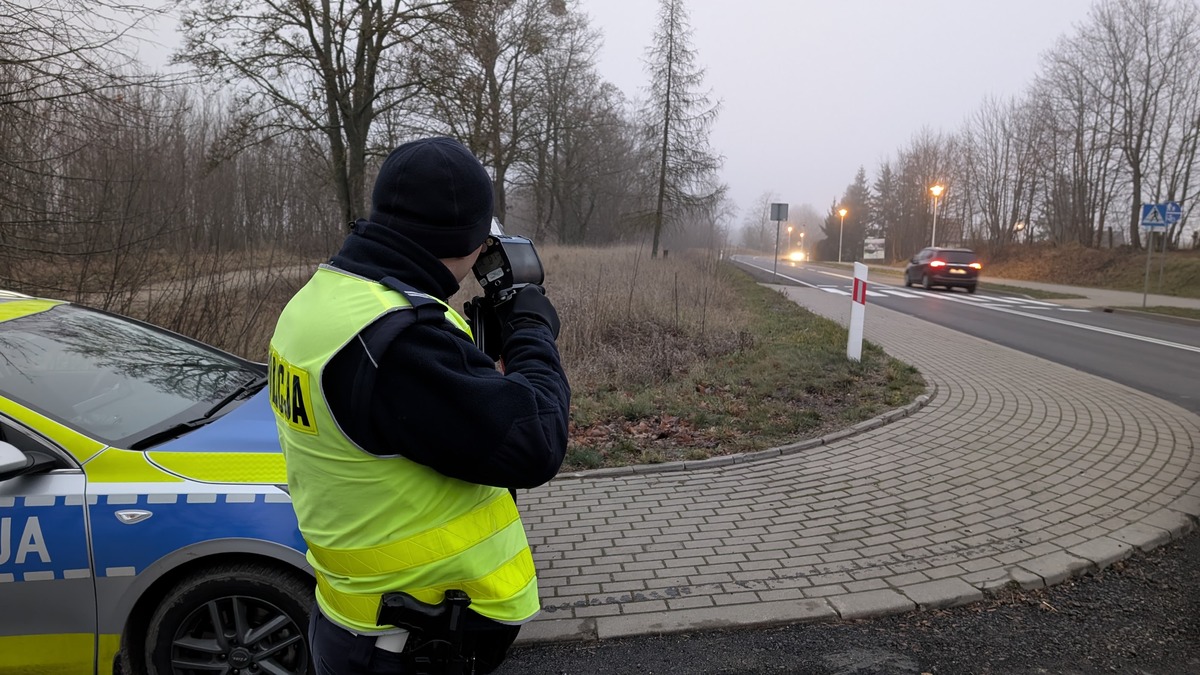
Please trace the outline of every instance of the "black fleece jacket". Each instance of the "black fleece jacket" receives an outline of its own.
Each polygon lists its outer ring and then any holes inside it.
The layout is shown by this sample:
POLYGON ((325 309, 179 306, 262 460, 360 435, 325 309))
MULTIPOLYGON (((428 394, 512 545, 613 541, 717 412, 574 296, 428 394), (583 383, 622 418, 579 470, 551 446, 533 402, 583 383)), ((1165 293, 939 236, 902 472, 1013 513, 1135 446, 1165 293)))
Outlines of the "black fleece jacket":
MULTIPOLYGON (((383 347, 372 345, 372 355, 365 348, 375 331, 387 330, 387 322, 400 320, 399 312, 390 313, 362 331, 363 340, 352 340, 328 362, 320 382, 331 412, 346 435, 367 452, 383 457, 400 455, 455 479, 504 488, 531 488, 549 481, 558 472, 566 452, 570 391, 551 330, 535 321, 515 329, 502 350, 505 373, 498 372, 494 362, 476 347, 466 334, 448 322, 411 324, 383 347)), ((391 276, 445 302, 460 287, 444 264, 403 236, 370 221, 359 220, 331 264, 340 269, 375 281, 391 276)))

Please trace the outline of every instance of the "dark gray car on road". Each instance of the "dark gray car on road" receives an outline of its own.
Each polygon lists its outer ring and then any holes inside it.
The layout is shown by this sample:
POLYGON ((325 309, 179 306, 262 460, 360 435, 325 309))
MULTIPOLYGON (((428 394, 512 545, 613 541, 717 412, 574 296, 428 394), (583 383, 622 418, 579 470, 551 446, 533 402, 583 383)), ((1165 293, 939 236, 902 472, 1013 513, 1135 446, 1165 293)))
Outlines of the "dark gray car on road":
POLYGON ((920 284, 927 290, 939 285, 949 290, 959 286, 974 294, 976 290, 979 274, 982 268, 978 255, 970 249, 954 248, 926 247, 911 258, 905 269, 905 286, 910 287, 914 284, 920 284))

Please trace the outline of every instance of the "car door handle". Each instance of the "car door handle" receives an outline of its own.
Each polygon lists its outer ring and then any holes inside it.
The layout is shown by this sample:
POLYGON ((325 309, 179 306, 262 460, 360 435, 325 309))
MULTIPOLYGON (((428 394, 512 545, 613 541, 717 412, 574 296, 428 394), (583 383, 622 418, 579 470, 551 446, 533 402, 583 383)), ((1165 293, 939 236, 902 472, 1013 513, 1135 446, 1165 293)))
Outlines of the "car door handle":
POLYGON ((115 512, 115 516, 122 524, 131 525, 144 521, 154 515, 151 511, 131 509, 121 510, 115 512))

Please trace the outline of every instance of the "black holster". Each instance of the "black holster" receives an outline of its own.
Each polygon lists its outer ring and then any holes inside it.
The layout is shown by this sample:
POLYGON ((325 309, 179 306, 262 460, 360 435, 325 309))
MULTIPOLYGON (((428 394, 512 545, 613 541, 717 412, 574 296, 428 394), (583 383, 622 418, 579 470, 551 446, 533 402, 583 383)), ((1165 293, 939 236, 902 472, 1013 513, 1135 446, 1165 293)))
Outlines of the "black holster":
POLYGON ((447 590, 441 603, 435 604, 425 603, 404 592, 393 592, 382 594, 377 619, 377 625, 392 625, 408 630, 410 634, 403 653, 414 673, 433 675, 468 675, 474 671, 474 655, 469 653, 464 654, 463 637, 467 610, 471 601, 469 596, 461 590, 447 590))

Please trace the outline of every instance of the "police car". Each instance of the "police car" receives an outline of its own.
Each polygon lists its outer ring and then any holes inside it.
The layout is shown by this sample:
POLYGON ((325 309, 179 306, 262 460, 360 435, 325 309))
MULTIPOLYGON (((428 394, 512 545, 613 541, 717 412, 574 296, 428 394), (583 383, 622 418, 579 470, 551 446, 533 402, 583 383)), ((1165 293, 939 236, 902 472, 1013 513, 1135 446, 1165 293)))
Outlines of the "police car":
POLYGON ((313 579, 287 490, 284 464, 268 399, 266 367, 143 323, 73 304, 0 291, 0 673, 303 673, 309 670, 306 628, 312 604, 313 579))

